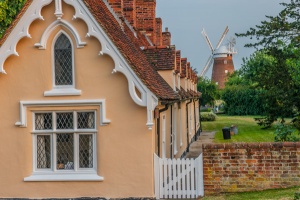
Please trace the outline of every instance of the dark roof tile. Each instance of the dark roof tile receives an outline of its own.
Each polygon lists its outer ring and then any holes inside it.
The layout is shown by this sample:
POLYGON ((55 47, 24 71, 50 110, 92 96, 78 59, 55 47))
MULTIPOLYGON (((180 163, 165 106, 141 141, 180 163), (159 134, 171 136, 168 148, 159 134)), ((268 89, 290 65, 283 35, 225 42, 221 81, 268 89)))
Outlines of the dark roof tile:
POLYGON ((148 47, 144 49, 144 52, 148 59, 155 68, 157 70, 174 70, 175 68, 176 63, 175 62, 175 47, 171 46, 154 46, 152 47, 148 47))

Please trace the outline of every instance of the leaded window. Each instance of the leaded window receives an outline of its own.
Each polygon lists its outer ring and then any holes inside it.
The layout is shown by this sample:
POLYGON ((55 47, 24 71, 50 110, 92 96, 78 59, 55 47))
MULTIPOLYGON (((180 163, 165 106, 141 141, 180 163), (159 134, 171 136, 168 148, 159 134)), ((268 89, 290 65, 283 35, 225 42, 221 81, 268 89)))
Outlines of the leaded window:
POLYGON ((62 86, 73 85, 73 66, 72 51, 72 47, 71 43, 69 39, 65 34, 61 34, 57 39, 55 43, 54 50, 55 70, 55 85, 58 86, 62 86))
POLYGON ((34 124, 35 150, 35 164, 36 170, 72 171, 87 169, 95 169, 95 135, 96 131, 95 122, 95 111, 72 111, 70 112, 38 112, 34 114, 34 124))

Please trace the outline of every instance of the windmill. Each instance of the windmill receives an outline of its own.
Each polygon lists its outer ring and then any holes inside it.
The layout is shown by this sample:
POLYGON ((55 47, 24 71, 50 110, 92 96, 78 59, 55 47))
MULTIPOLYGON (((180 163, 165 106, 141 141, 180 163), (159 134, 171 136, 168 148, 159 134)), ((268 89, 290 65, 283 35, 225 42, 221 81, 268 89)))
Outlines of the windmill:
POLYGON ((224 88, 225 86, 225 80, 227 76, 228 73, 232 73, 234 71, 234 67, 232 59, 232 55, 237 53, 234 48, 236 42, 235 38, 231 37, 227 45, 228 46, 221 46, 222 43, 229 30, 227 25, 223 33, 216 46, 216 48, 213 48, 213 47, 204 29, 203 28, 202 34, 209 47, 211 51, 211 54, 208 59, 204 68, 200 74, 201 77, 203 77, 211 66, 213 63, 212 77, 211 79, 217 84, 219 88, 224 88))

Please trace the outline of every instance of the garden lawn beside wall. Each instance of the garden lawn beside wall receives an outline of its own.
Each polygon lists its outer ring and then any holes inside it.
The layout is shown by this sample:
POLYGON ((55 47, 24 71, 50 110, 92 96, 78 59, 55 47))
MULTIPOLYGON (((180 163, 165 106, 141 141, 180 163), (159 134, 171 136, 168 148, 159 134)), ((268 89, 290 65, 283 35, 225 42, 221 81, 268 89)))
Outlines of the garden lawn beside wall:
POLYGON ((269 129, 262 129, 262 127, 257 125, 257 124, 254 119, 254 118, 258 116, 233 116, 221 115, 217 115, 217 117, 215 121, 202 122, 202 130, 205 131, 216 131, 214 142, 217 143, 221 143, 244 142, 274 142, 274 131, 275 131, 274 127, 273 127, 269 129), (236 135, 231 136, 231 139, 225 140, 223 138, 222 128, 225 127, 229 127, 229 129, 231 125, 237 126, 238 130, 238 134, 236 135))

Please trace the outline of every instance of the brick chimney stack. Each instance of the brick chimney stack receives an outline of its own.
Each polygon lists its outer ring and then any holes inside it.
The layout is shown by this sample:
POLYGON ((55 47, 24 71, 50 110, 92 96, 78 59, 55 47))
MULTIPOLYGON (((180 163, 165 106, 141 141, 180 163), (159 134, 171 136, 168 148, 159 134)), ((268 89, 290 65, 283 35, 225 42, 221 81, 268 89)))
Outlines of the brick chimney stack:
POLYGON ((144 31, 145 33, 149 38, 152 42, 154 44, 156 44, 156 17, 155 19, 156 13, 156 0, 136 0, 136 29, 139 31, 144 31))
POLYGON ((131 25, 131 26, 136 27, 136 0, 123 0, 123 12, 124 16, 126 19, 131 25))
POLYGON ((161 46, 162 44, 162 19, 160 18, 156 18, 156 40, 155 45, 157 46, 161 46))
MULTIPOLYGON (((116 14, 121 17, 123 16, 123 0, 113 0, 108 0, 109 5, 110 5, 116 14)), ((124 1, 128 1, 126 0, 124 0, 124 1)))
POLYGON ((165 29, 165 32, 162 33, 162 38, 163 36, 162 41, 162 45, 170 46, 171 44, 171 33, 169 32, 167 26, 165 29))

